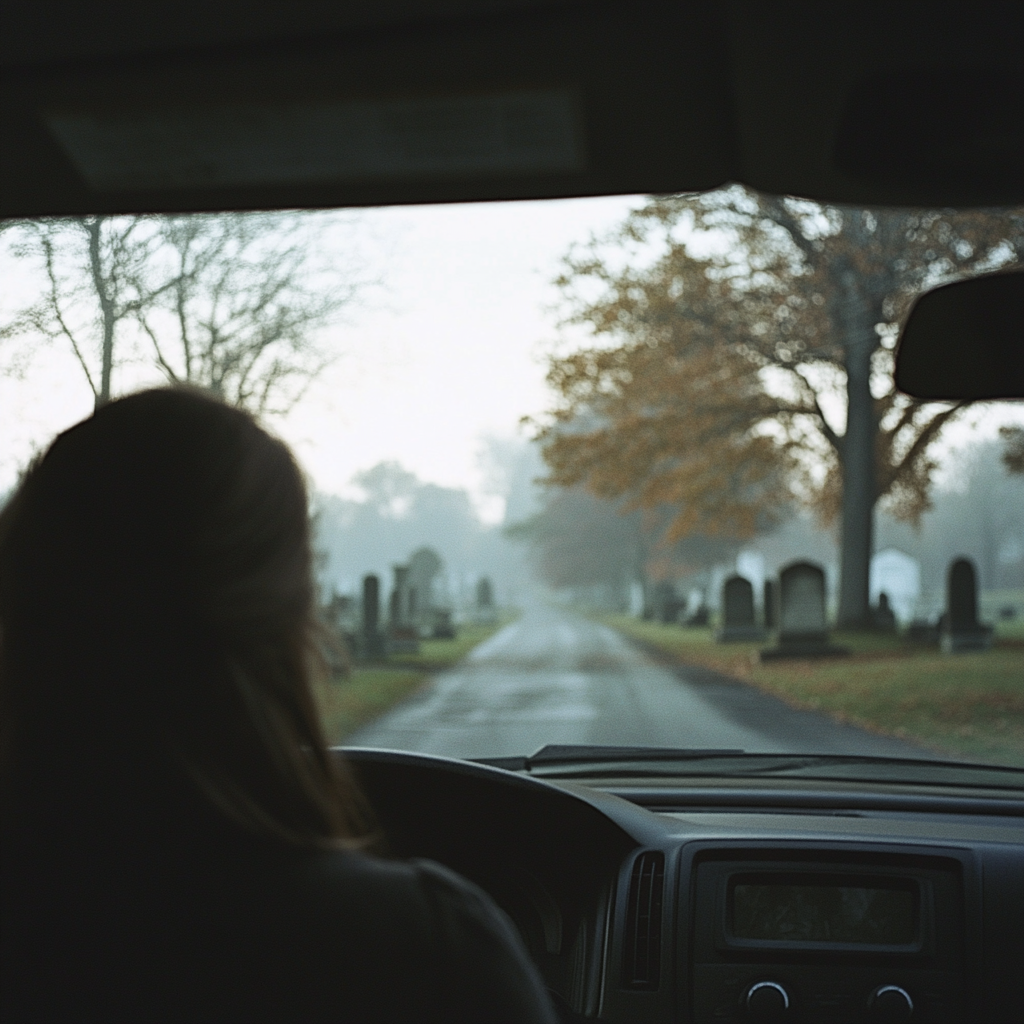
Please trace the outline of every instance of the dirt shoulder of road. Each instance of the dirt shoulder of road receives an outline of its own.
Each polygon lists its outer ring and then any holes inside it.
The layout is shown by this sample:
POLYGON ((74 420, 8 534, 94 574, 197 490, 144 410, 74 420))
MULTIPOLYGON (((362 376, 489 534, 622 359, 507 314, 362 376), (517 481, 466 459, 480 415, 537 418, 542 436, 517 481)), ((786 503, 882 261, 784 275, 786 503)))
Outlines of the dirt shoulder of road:
POLYGON ((786 702, 793 707, 822 713, 837 721, 909 741, 943 754, 1024 767, 1024 640, 1002 637, 990 651, 951 655, 902 643, 897 637, 834 633, 833 640, 853 651, 849 657, 760 662, 758 655, 764 644, 748 643, 718 644, 712 631, 642 621, 623 615, 604 615, 599 620, 632 639, 663 663, 677 667, 699 666, 753 686, 786 702))
POLYGON ((314 694, 329 743, 338 744, 358 728, 376 719, 418 689, 434 674, 454 666, 464 659, 470 651, 514 619, 514 613, 500 615, 496 623, 462 625, 455 640, 426 640, 421 642, 419 654, 392 655, 378 663, 370 665, 356 665, 348 675, 321 681, 314 689, 314 694))

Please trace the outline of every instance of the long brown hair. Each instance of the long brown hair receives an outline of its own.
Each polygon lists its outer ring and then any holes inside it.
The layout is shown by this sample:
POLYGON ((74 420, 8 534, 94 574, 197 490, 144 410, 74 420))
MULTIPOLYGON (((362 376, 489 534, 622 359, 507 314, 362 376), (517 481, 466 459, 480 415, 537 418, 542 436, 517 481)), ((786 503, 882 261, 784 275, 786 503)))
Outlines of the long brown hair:
POLYGON ((153 389, 114 401, 59 436, 27 473, 0 516, 0 786, 5 826, 48 805, 51 815, 97 816, 133 828, 160 794, 189 792, 214 817, 263 836, 307 846, 335 845, 363 832, 359 796, 325 743, 309 687, 318 648, 306 488, 290 451, 246 414, 196 390, 153 389))

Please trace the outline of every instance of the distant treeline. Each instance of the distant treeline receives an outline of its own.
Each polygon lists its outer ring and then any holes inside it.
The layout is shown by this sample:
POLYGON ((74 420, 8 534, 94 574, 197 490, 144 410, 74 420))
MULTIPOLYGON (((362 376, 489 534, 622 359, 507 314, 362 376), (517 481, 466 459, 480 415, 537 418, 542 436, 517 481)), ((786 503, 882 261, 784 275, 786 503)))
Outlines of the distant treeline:
POLYGON ((366 495, 362 501, 324 494, 315 495, 315 543, 319 562, 318 575, 326 597, 332 590, 345 594, 357 594, 362 576, 370 571, 379 574, 385 594, 390 591, 393 565, 405 562, 415 549, 428 545, 442 557, 454 600, 470 600, 479 576, 488 575, 495 581, 500 602, 514 601, 516 591, 524 584, 523 552, 503 536, 499 527, 482 523, 466 491, 424 482, 395 462, 385 462, 357 475, 353 481, 366 495))

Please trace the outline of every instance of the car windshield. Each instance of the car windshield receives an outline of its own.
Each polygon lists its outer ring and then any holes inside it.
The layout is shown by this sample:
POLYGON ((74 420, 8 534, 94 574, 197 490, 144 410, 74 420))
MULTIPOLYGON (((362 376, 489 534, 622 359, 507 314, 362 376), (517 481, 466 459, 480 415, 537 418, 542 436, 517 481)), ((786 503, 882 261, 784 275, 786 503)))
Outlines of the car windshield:
MULTIPOLYGON (((611 761, 667 772, 718 758, 734 772, 740 755, 827 755, 831 778, 862 755, 878 777, 880 758, 1024 767, 1024 410, 1020 402, 921 402, 895 390, 892 365, 900 328, 917 296, 948 281, 1007 268, 1024 260, 1024 210, 853 209, 728 187, 707 193, 301 212, 105 217, 8 223, 0 236, 5 287, 0 298, 0 487, 8 494, 29 461, 60 431, 112 397, 149 385, 188 380, 250 410, 293 447, 310 481, 321 616, 333 635, 316 695, 331 742, 489 760, 508 766, 546 747, 548 763, 611 761)), ((774 756, 746 762, 750 771, 804 771, 806 765, 774 756)))

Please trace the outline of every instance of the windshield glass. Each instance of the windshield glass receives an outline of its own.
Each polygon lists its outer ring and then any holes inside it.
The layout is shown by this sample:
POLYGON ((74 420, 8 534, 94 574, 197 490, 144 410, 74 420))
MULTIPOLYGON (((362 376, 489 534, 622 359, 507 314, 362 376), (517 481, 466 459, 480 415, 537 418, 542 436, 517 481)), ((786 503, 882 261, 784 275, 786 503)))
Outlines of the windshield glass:
POLYGON ((487 759, 528 755, 547 745, 635 747, 962 761, 1024 767, 1024 409, 1020 403, 917 403, 893 388, 893 355, 899 328, 916 296, 947 281, 1009 267, 1024 258, 1024 210, 861 210, 766 195, 735 186, 709 193, 339 211, 92 218, 7 224, 0 238, 5 286, 0 302, 0 487, 8 494, 29 460, 59 432, 111 397, 166 381, 193 381, 254 412, 293 447, 310 480, 322 617, 335 636, 316 696, 332 743, 487 759))

